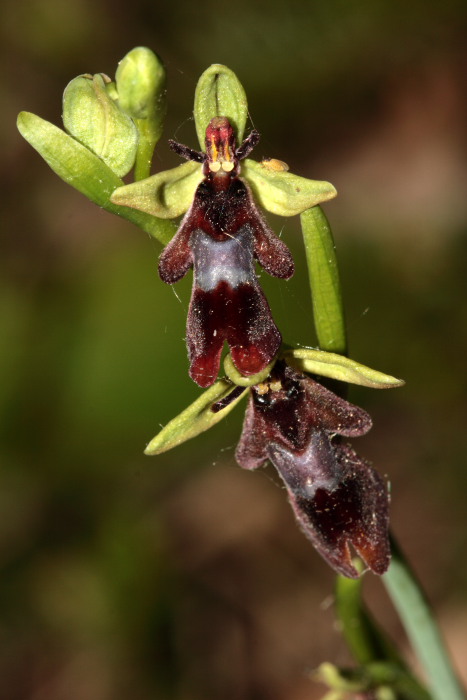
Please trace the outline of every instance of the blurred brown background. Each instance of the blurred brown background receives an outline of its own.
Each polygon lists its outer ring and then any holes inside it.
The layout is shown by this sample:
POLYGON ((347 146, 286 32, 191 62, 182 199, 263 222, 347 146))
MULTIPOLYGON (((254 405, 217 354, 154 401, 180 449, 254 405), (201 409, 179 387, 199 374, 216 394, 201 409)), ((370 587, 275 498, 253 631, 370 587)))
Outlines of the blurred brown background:
MULTIPOLYGON (((392 482, 392 524, 429 594, 465 678, 467 665, 466 401, 467 129, 467 6, 464 0, 360 0, 237 2, 42 0, 4 0, 2 7, 2 184, 0 396, 1 465, 0 480, 0 697, 9 700, 315 700, 325 692, 306 677, 321 661, 350 662, 332 612, 333 575, 296 528, 284 494, 270 470, 248 474, 237 467, 232 456, 241 425, 243 407, 212 431, 160 458, 144 458, 141 450, 158 429, 199 393, 188 378, 184 333, 190 278, 171 289, 157 279, 158 245, 139 230, 97 208, 59 180, 15 131, 16 114, 24 108, 60 124, 61 94, 70 78, 87 71, 114 74, 118 60, 135 45, 148 45, 166 60, 169 83, 169 112, 164 136, 155 154, 155 171, 178 164, 165 143, 169 137, 197 147, 191 115, 194 86, 202 70, 215 61, 234 69, 247 91, 252 123, 263 135, 254 157, 272 156, 287 161, 294 172, 335 183, 340 197, 326 206, 338 246, 353 358, 406 379, 407 387, 392 392, 352 389, 350 398, 373 413, 374 430, 354 444, 392 482)), ((296 220, 271 220, 293 249, 299 270, 289 284, 261 277, 279 326, 289 343, 314 344, 303 252, 296 220)), ((372 578, 366 586, 376 614, 404 646, 402 633, 379 582, 372 578)))

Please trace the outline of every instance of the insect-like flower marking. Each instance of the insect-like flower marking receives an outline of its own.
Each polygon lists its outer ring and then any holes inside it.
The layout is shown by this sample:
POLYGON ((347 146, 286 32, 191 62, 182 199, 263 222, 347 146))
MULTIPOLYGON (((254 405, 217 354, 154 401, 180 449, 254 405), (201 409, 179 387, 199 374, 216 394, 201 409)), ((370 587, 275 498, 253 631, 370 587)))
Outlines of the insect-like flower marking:
POLYGON ((202 388, 211 385, 217 377, 223 343, 228 343, 234 364, 243 375, 257 374, 272 361, 281 344, 281 335, 272 318, 268 303, 258 282, 255 270, 255 258, 270 275, 288 280, 294 272, 293 259, 287 247, 270 229, 254 203, 250 190, 239 176, 240 170, 239 161, 247 156, 257 143, 260 135, 255 131, 236 149, 233 129, 226 118, 218 117, 211 120, 206 131, 206 154, 171 141, 170 146, 182 157, 202 163, 204 178, 197 188, 192 205, 184 218, 178 231, 162 253, 159 264, 159 273, 163 281, 172 284, 181 279, 190 268, 194 268, 193 289, 187 318, 187 342, 190 364, 190 375, 202 388))
POLYGON ((310 378, 294 370, 281 361, 276 364, 269 381, 252 388, 241 438, 235 454, 239 465, 248 469, 257 468, 269 459, 276 468, 286 486, 291 504, 300 525, 317 550, 336 571, 348 577, 357 577, 358 573, 351 561, 350 543, 369 567, 377 574, 383 574, 389 565, 390 553, 388 538, 388 496, 386 484, 370 464, 357 455, 349 444, 342 442, 339 436, 352 437, 360 436, 371 430, 371 417, 360 408, 349 403, 310 378))

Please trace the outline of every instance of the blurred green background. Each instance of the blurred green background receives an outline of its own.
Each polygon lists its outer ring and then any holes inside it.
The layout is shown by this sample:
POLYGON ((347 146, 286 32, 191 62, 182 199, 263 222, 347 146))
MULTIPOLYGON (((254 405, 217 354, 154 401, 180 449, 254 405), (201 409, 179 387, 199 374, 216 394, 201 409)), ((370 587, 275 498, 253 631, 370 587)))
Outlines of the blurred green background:
MULTIPOLYGON (((103 72, 113 76, 119 59, 135 45, 148 45, 166 61, 169 84, 169 111, 164 136, 155 153, 154 170, 178 164, 165 142, 171 137, 197 148, 191 113, 194 87, 201 72, 213 62, 225 63, 236 72, 247 92, 252 124, 263 134, 254 156, 284 159, 296 173, 333 182, 340 196, 325 207, 334 231, 342 272, 352 357, 366 364, 406 379, 407 387, 391 392, 351 389, 351 399, 373 413, 374 431, 354 444, 392 483, 392 524, 433 602, 454 655, 465 676, 467 665, 466 382, 467 148, 467 6, 464 0, 374 0, 193 2, 4 0, 1 11, 2 175, 0 421, 0 698, 9 700, 314 700, 325 692, 310 682, 307 672, 325 660, 346 664, 349 660, 333 620, 332 597, 333 575, 295 526, 283 489, 270 469, 248 474, 235 465, 233 454, 242 419, 242 406, 210 433, 152 460, 141 453, 156 431, 199 393, 188 377, 184 330, 191 279, 169 288, 157 276, 158 245, 133 226, 98 209, 59 180, 15 131, 16 114, 24 108, 60 124, 62 90, 75 74, 103 72)), ((294 251, 298 271, 289 283, 261 277, 279 326, 289 343, 314 344, 303 251, 296 220, 270 219, 294 251)), ((405 647, 403 635, 378 581, 373 578, 366 583, 373 610, 405 647)))

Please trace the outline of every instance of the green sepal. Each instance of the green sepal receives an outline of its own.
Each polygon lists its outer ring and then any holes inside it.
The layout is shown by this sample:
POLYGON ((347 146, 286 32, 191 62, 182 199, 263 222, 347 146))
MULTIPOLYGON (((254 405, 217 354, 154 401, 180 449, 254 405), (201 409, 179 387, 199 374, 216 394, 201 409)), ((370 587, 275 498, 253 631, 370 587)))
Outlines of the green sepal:
POLYGON ((263 208, 274 214, 287 217, 299 214, 321 202, 329 200, 336 196, 337 192, 333 185, 324 181, 315 181, 296 175, 285 170, 272 170, 251 159, 244 159, 241 166, 241 174, 249 183, 257 201, 263 208))
POLYGON ((134 121, 139 133, 138 147, 135 166, 135 179, 139 180, 149 176, 152 157, 154 149, 161 136, 167 107, 166 102, 166 73, 162 62, 156 54, 147 47, 136 47, 127 54, 119 63, 116 73, 116 83, 119 105, 134 121))
POLYGON ((18 115, 17 125, 20 133, 43 158, 59 177, 89 198, 93 202, 110 212, 125 218, 138 226, 165 245, 171 239, 177 228, 175 223, 156 218, 147 214, 113 204, 110 199, 112 192, 123 185, 123 181, 95 154, 56 126, 32 113, 22 112, 18 115))
POLYGON ((331 229, 324 213, 318 205, 302 213, 300 217, 308 269, 312 300, 314 324, 319 346, 323 350, 343 354, 347 353, 347 339, 339 272, 336 253, 331 229))
POLYGON ((114 172, 118 176, 122 177, 128 173, 134 165, 138 144, 138 131, 131 117, 120 109, 120 108, 107 92, 107 85, 111 81, 100 73, 91 77, 83 75, 72 80, 66 87, 63 97, 63 121, 65 128, 70 135, 102 159, 114 172))
POLYGON ((202 168, 200 164, 193 161, 189 161, 167 171, 162 171, 143 180, 119 187, 112 195, 111 201, 115 204, 133 208, 164 219, 177 217, 186 212, 192 203, 196 187, 203 178, 202 168))
POLYGON ((275 358, 260 372, 254 375, 246 376, 240 373, 233 363, 230 352, 225 356, 224 363, 224 370, 227 377, 235 384, 239 386, 246 387, 253 386, 262 382, 268 377, 275 363, 277 358, 275 358))
POLYGON ((195 91, 194 108, 194 116, 197 134, 201 149, 205 150, 205 137, 206 129, 211 119, 215 117, 227 117, 235 130, 238 144, 242 143, 248 112, 248 108, 246 94, 240 82, 234 72, 222 64, 213 64, 201 75, 195 91))
POLYGON ((400 387, 404 385, 404 381, 370 368, 342 355, 323 351, 317 349, 300 348, 284 350, 281 355, 288 363, 301 371, 342 381, 353 384, 379 389, 400 387))
POLYGON ((227 380, 218 380, 179 415, 170 421, 151 441, 145 449, 145 454, 152 456, 160 454, 171 449, 211 428, 226 416, 247 393, 243 393, 220 411, 215 412, 211 410, 211 406, 231 393, 236 388, 227 380))

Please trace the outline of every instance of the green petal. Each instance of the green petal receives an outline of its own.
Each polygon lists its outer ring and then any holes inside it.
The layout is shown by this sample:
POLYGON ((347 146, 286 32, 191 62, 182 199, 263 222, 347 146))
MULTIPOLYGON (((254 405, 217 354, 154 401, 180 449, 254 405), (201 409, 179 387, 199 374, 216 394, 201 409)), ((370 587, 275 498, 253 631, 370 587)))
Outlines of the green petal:
POLYGON ((112 194, 111 201, 116 204, 137 209, 164 219, 176 217, 186 212, 192 202, 196 188, 203 177, 201 164, 189 161, 177 167, 169 170, 160 172, 143 180, 121 187, 112 194))
POLYGON ((138 143, 138 132, 134 123, 130 117, 122 111, 116 103, 109 95, 106 88, 106 83, 102 75, 98 74, 91 78, 86 76, 79 76, 70 82, 65 90, 63 98, 63 122, 66 130, 77 140, 102 159, 117 175, 121 177, 127 174, 133 166, 135 161, 138 143))
POLYGON ((222 116, 228 118, 235 130, 238 144, 242 143, 248 113, 247 98, 244 90, 235 73, 225 66, 220 64, 213 64, 202 74, 196 87, 194 105, 194 115, 198 139, 202 150, 205 150, 205 135, 207 126, 212 118, 222 116))
POLYGON ((236 387, 226 380, 218 380, 193 403, 180 414, 169 422, 150 442, 145 450, 145 455, 156 455, 169 450, 211 428, 227 415, 247 392, 244 392, 221 411, 214 412, 210 409, 212 405, 226 396, 236 387))
POLYGON ((20 133, 40 154, 59 177, 82 193, 92 201, 105 209, 134 223, 165 245, 175 233, 176 225, 172 222, 166 221, 126 208, 117 206, 110 201, 111 192, 123 185, 123 181, 96 155, 56 126, 31 113, 23 112, 18 116, 17 125, 20 133))
POLYGON ((345 354, 347 350, 346 330, 343 303, 337 259, 332 233, 325 214, 318 205, 301 214, 300 218, 305 247, 312 299, 314 323, 319 347, 323 350, 345 354))
POLYGON ((282 355, 289 364, 304 372, 319 375, 354 384, 381 389, 398 387, 404 385, 404 381, 370 368, 342 355, 309 348, 286 349, 282 355))
POLYGON ((333 185, 324 181, 315 181, 295 175, 285 170, 274 170, 250 159, 242 161, 241 174, 250 184, 257 201, 263 208, 272 213, 282 216, 294 216, 319 203, 334 198, 337 193, 333 185))

